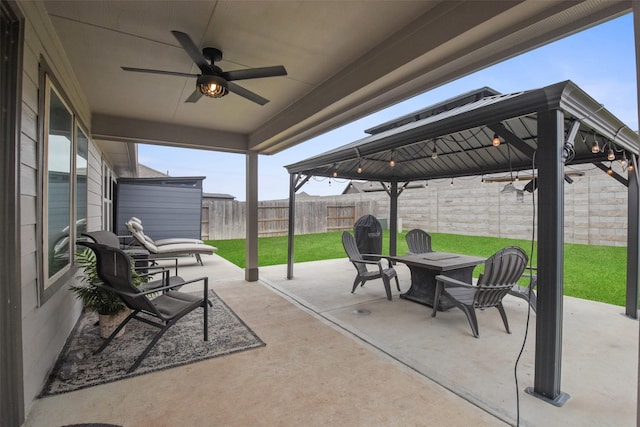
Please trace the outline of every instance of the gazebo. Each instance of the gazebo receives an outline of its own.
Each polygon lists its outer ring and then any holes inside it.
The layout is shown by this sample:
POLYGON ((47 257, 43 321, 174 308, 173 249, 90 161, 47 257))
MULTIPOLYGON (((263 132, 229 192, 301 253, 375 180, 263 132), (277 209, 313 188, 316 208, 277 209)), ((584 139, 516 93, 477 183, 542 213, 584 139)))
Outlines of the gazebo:
POLYGON ((640 152, 639 136, 573 82, 563 81, 543 88, 502 95, 487 87, 467 93, 367 130, 369 136, 314 157, 286 166, 290 176, 288 278, 293 278, 293 240, 295 221, 295 193, 312 177, 331 177, 382 182, 390 197, 390 255, 396 255, 397 217, 398 197, 408 183, 414 181, 533 170, 537 175, 530 185, 530 191, 537 191, 538 293, 534 384, 527 392, 560 407, 569 397, 560 388, 562 341, 564 239, 564 196, 565 166, 590 163, 602 170, 605 177, 616 179, 628 187, 628 221, 626 315, 637 319, 640 241, 638 156, 640 152), (613 161, 620 162, 624 176, 614 171, 611 167, 613 161))

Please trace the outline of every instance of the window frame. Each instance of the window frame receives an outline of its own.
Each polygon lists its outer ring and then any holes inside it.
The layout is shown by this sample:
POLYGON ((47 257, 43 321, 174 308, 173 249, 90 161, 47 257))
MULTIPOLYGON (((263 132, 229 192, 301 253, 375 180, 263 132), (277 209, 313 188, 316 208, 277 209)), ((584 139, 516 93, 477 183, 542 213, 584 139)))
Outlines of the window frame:
MULTIPOLYGON (((76 272, 75 257, 77 233, 76 225, 78 204, 77 167, 78 145, 78 132, 82 132, 87 141, 87 180, 89 171, 88 165, 89 161, 88 151, 91 141, 89 134, 73 108, 62 88, 45 59, 41 56, 40 61, 39 84, 39 118, 38 167, 37 198, 38 202, 36 232, 37 230, 37 241, 36 248, 38 264, 38 305, 41 306, 68 282, 76 272), (69 252, 69 260, 61 269, 49 277, 49 250, 48 231, 49 221, 48 198, 49 167, 48 163, 50 100, 53 91, 70 114, 71 128, 70 136, 69 191, 69 204, 68 208, 69 234, 68 238, 69 252)), ((88 186, 87 184, 84 211, 88 216, 88 186)))

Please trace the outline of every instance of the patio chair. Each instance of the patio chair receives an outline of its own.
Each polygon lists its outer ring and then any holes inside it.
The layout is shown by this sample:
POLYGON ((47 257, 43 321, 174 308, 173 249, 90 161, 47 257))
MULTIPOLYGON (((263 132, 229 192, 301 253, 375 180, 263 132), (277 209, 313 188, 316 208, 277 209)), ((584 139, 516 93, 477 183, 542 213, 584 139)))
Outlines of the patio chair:
POLYGON ((533 311, 536 312, 537 302, 537 296, 535 291, 537 284, 537 274, 534 273, 537 272, 537 268, 533 267, 527 267, 528 272, 523 273, 523 277, 529 279, 529 286, 523 286, 516 284, 508 293, 513 296, 523 299, 528 303, 533 311))
POLYGON ((199 264, 203 265, 201 257, 202 254, 212 255, 218 248, 202 243, 180 243, 157 245, 143 233, 141 226, 137 226, 135 222, 132 225, 132 235, 139 244, 149 252, 152 259, 165 257, 169 257, 187 255, 193 255, 199 264))
POLYGON ((129 373, 134 372, 152 348, 168 329, 183 317, 199 307, 203 307, 204 317, 204 340, 208 341, 208 276, 186 281, 181 281, 179 285, 169 285, 145 291, 133 285, 130 260, 129 256, 120 249, 105 245, 84 241, 81 245, 88 246, 96 255, 98 276, 102 281, 98 286, 117 294, 131 311, 99 348, 93 354, 98 354, 104 350, 118 333, 131 319, 135 319, 160 329, 129 369, 129 373), (203 281, 203 294, 199 296, 174 290, 175 287, 199 281, 203 281))
MULTIPOLYGON (((146 273, 150 269, 154 269, 157 265, 157 261, 162 260, 168 260, 173 262, 175 267, 175 276, 171 276, 170 281, 177 283, 178 279, 182 280, 178 275, 178 261, 176 257, 159 258, 159 257, 150 258, 150 253, 148 250, 136 247, 129 247, 122 243, 122 239, 130 236, 118 236, 112 232, 107 230, 100 230, 96 231, 85 231, 81 235, 88 238, 93 242, 109 246, 115 248, 123 249, 135 262, 135 268, 142 273, 146 273)), ((155 286, 155 280, 148 282, 148 288, 155 286)))
POLYGON ((520 247, 510 246, 499 251, 485 261, 484 268, 484 273, 480 275, 476 285, 467 283, 442 275, 435 276, 437 281, 433 307, 432 317, 436 316, 440 295, 447 295, 452 303, 464 312, 471 327, 474 337, 478 338, 479 332, 475 309, 481 309, 496 307, 500 313, 507 333, 510 333, 508 322, 502 303, 504 296, 514 287, 526 268, 528 257, 520 247))
POLYGON ((408 254, 418 254, 423 253, 432 252, 431 237, 428 233, 421 229, 411 229, 407 234, 405 238, 409 249, 408 254))
POLYGON ((143 234, 146 240, 153 244, 157 246, 161 246, 169 244, 180 244, 184 243, 195 244, 204 244, 204 241, 198 239, 188 238, 170 238, 164 239, 154 240, 150 237, 144 233, 144 229, 142 225, 142 221, 136 217, 131 217, 129 221, 125 222, 125 226, 130 233, 139 232, 143 234))
POLYGON ((374 254, 361 254, 358 249, 355 237, 347 231, 343 231, 342 241, 345 251, 348 256, 350 261, 356 269, 357 273, 351 293, 354 293, 359 284, 364 287, 365 282, 369 280, 381 278, 383 281, 388 301, 392 299, 390 284, 390 279, 395 278, 398 291, 400 291, 399 283, 396 272, 391 263, 391 260, 387 258, 388 264, 388 268, 383 268, 381 260, 385 256, 374 254), (375 266, 372 270, 368 270, 368 266, 375 266), (364 256, 372 257, 369 259, 364 259, 364 256), (370 259, 375 257, 377 260, 370 259))

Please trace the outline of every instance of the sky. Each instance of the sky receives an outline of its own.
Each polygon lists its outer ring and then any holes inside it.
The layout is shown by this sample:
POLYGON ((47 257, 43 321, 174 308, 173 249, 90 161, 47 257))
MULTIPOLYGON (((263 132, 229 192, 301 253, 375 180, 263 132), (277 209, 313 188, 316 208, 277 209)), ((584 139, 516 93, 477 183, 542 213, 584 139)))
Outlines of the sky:
MULTIPOLYGON (((502 93, 510 93, 539 88, 570 79, 633 130, 638 130, 636 71, 632 14, 628 14, 451 82, 305 142, 275 155, 258 157, 259 189, 258 200, 286 199, 289 193, 289 175, 284 166, 294 163, 365 137, 363 130, 469 91, 487 86, 502 93)), ((184 176, 206 176, 203 185, 203 192, 230 194, 240 201, 245 201, 245 155, 138 144, 138 160, 142 164, 175 177, 184 176)), ((314 195, 340 195, 348 183, 344 180, 313 178, 298 191, 314 195)))

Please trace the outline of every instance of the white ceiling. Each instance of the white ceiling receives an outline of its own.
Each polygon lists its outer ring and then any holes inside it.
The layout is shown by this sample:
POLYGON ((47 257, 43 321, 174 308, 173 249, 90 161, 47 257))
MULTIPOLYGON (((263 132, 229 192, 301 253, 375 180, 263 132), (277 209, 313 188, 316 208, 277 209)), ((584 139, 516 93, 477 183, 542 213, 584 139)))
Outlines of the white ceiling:
MULTIPOLYGON (((402 100, 492 64, 629 11, 630 1, 587 0, 583 1, 395 1, 375 0, 325 1, 108 1, 45 1, 45 5, 92 113, 91 132, 96 141, 141 142, 236 152, 254 150, 261 154, 272 154, 402 100), (196 86, 193 78, 124 72, 120 66, 198 73, 198 69, 169 31, 178 30, 189 34, 198 47, 212 46, 223 50, 223 60, 216 64, 225 71, 284 64, 289 75, 235 82, 271 101, 263 107, 232 93, 221 99, 202 98, 196 103, 184 103, 196 86)), ((110 143, 108 150, 117 150, 121 144, 110 143)))

